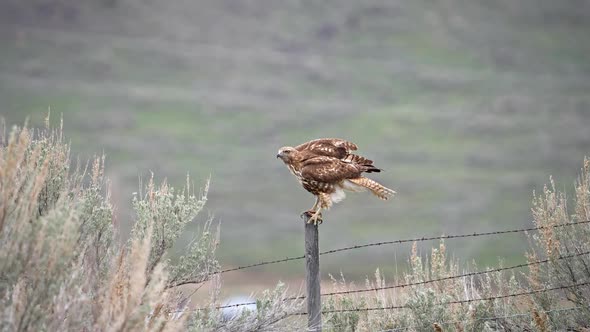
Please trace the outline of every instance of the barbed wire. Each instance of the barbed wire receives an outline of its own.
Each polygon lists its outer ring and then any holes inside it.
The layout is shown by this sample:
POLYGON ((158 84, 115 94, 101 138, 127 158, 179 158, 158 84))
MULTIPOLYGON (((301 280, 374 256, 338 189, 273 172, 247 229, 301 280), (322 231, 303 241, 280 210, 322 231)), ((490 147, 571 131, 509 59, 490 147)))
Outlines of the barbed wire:
MULTIPOLYGON (((395 285, 354 290, 340 291, 336 292, 322 293, 321 296, 327 296, 342 295, 375 291, 410 287, 428 284, 438 282, 486 274, 499 272, 547 263, 556 260, 562 260, 590 254, 590 250, 578 253, 560 256, 555 258, 549 258, 511 266, 485 270, 456 275, 421 281, 395 285)), ((214 307, 214 309, 221 309, 252 305, 256 305, 255 300, 250 302, 246 302, 228 305, 214 307)), ((284 300, 301 300, 306 298, 306 296, 298 296, 285 298, 284 300)), ((197 308, 196 311, 205 310, 209 308, 197 308)))
MULTIPOLYGON (((552 291, 562 290, 577 287, 590 285, 590 280, 589 282, 579 283, 563 286, 559 286, 511 294, 494 296, 483 298, 460 300, 446 301, 433 304, 436 306, 463 304, 484 301, 490 301, 507 298, 530 295, 552 291)), ((412 308, 412 306, 406 305, 399 305, 397 306, 374 307, 364 308, 342 309, 325 310, 321 312, 324 314, 350 312, 364 312, 382 310, 386 310, 407 309, 412 308)), ((291 314, 295 316, 307 315, 306 311, 301 313, 291 314)))
MULTIPOLYGON (((517 314, 502 316, 484 317, 476 319, 471 320, 472 322, 487 321, 493 321, 502 319, 506 319, 525 316, 528 316, 532 313, 520 313, 522 314, 517 314)), ((583 309, 587 309, 589 307, 578 306, 576 307, 563 308, 548 310, 537 310, 537 312, 544 313, 550 313, 568 311, 583 309)), ((435 324, 444 325, 463 323, 467 322, 467 320, 453 320, 455 321, 432 322, 426 324, 431 326, 435 324)), ((396 332, 408 330, 414 327, 410 326, 398 328, 376 331, 379 332, 396 332)))
MULTIPOLYGON (((462 238, 508 234, 536 231, 543 229, 571 226, 590 223, 590 220, 573 222, 547 226, 542 226, 519 229, 454 235, 446 235, 434 237, 426 237, 387 241, 352 246, 320 252, 320 255, 330 254, 345 251, 375 246, 413 242, 462 238)), ((365 289, 325 293, 320 296, 329 296, 358 293, 382 290, 408 287, 427 284, 436 282, 485 274, 520 268, 549 262, 555 259, 565 259, 590 254, 590 251, 573 254, 526 263, 511 266, 468 273, 418 282, 365 289)), ((256 267, 291 261, 304 259, 305 255, 290 257, 268 261, 263 261, 258 263, 227 269, 212 273, 214 275, 256 267)), ((256 305, 256 301, 247 302, 217 306, 212 309, 222 309, 252 305, 256 305)), ((284 300, 292 300, 305 299, 307 296, 288 297, 284 300)), ((208 308, 196 308, 197 311, 210 309, 208 308)), ((194 284, 199 284, 206 281, 194 282, 194 284)), ((193 282, 187 282, 183 284, 190 284, 193 282)))
POLYGON ((285 262, 296 260, 300 260, 305 258, 305 254, 300 256, 292 257, 287 257, 283 259, 278 259, 270 261, 263 261, 258 263, 232 268, 226 269, 212 274, 221 274, 229 272, 241 270, 259 266, 268 265, 285 262))
MULTIPOLYGON (((549 228, 555 228, 571 226, 590 223, 590 220, 581 221, 552 225, 510 230, 462 234, 415 238, 378 242, 346 247, 320 252, 320 256, 346 251, 369 247, 396 244, 400 244, 412 242, 418 242, 434 240, 441 240, 463 238, 485 236, 520 233, 539 230, 549 228)), ((211 273, 210 276, 215 275, 262 266, 298 260, 304 259, 305 255, 289 257, 281 259, 277 259, 269 261, 264 261, 252 264, 230 268, 211 273)), ((205 283, 208 279, 200 281, 186 281, 178 285, 197 284, 205 283)))
POLYGON ((568 223, 558 224, 550 226, 541 226, 528 228, 499 231, 495 231, 476 233, 478 232, 455 235, 448 235, 428 237, 415 238, 399 240, 377 242, 340 248, 327 251, 320 253, 320 255, 327 254, 356 249, 368 247, 395 244, 399 244, 413 242, 417 242, 435 240, 440 240, 464 238, 473 237, 486 236, 507 234, 514 233, 520 233, 550 228, 556 228, 590 223, 590 220, 581 221, 568 223))
MULTIPOLYGON (((497 235, 535 231, 548 228, 556 228, 590 223, 590 219, 584 221, 580 221, 549 226, 543 226, 511 230, 474 233, 451 235, 447 235, 427 237, 404 239, 398 240, 377 242, 351 246, 320 252, 320 256, 345 251, 353 250, 370 247, 394 244, 398 244, 436 240, 441 240, 463 238, 485 236, 497 235)), ((274 264, 304 259, 305 255, 289 257, 282 259, 278 259, 270 261, 263 261, 258 263, 227 269, 213 273, 214 275, 261 266, 274 264)))
MULTIPOLYGON (((550 258, 511 266, 466 273, 462 274, 421 281, 395 285, 354 290, 340 291, 321 294, 323 296, 328 296, 349 294, 383 290, 409 287, 456 279, 480 275, 505 271, 547 263, 556 260, 568 259, 590 254, 590 251, 586 251, 578 253, 561 256, 554 258, 550 258)), ((303 297, 296 297, 295 299, 305 298, 303 297)))

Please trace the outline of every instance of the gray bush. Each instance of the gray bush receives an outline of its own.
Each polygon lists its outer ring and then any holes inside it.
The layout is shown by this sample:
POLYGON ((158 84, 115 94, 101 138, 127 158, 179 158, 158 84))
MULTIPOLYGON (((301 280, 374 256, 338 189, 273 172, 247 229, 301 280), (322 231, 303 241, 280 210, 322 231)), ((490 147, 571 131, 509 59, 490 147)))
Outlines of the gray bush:
POLYGON ((192 192, 189 178, 185 189, 179 192, 165 183, 157 186, 151 178, 142 192, 132 197, 136 218, 130 239, 122 245, 117 237, 108 183, 104 171, 105 157, 97 157, 85 167, 71 167, 70 149, 60 130, 51 130, 48 125, 43 129, 14 128, 7 138, 3 133, 0 148, 0 330, 5 331, 135 331, 140 330, 163 331, 190 328, 194 330, 235 330, 249 326, 253 330, 273 330, 286 323, 288 314, 300 308, 299 302, 283 301, 287 291, 283 285, 262 295, 257 312, 245 312, 234 320, 223 320, 215 308, 220 288, 219 265, 214 255, 220 231, 209 219, 197 226, 200 230, 181 257, 172 264, 168 253, 186 226, 192 222, 205 205, 209 181, 197 196, 192 192), (203 283, 209 280, 213 285, 211 294, 202 300, 211 311, 195 313, 190 304, 191 293, 182 293, 180 285, 203 283))

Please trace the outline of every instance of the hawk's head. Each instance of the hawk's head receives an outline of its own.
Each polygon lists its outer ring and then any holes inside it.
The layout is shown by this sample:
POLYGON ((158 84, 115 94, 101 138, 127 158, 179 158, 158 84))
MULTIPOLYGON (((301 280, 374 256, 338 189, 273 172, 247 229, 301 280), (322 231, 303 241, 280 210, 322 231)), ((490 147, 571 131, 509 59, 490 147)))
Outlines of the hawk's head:
POLYGON ((282 159, 284 163, 289 164, 291 164, 297 158, 298 152, 295 148, 286 146, 288 147, 284 147, 280 148, 276 157, 282 159))

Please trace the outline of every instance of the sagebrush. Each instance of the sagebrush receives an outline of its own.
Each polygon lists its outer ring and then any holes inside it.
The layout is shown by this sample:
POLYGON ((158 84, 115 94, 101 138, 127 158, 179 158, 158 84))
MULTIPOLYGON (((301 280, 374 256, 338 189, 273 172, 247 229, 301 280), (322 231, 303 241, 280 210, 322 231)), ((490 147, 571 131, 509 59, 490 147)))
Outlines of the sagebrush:
POLYGON ((244 311, 237 317, 225 320, 216 309, 220 285, 219 266, 214 254, 218 244, 219 228, 213 226, 211 218, 199 224, 199 230, 180 258, 172 262, 168 254, 186 225, 196 222, 195 218, 205 204, 209 182, 205 182, 200 194, 194 194, 189 177, 185 189, 178 192, 167 184, 156 185, 152 178, 142 191, 132 198, 136 216, 131 236, 126 242, 118 238, 108 184, 104 171, 105 157, 97 157, 85 166, 72 166, 69 144, 65 142, 61 128, 53 131, 48 125, 43 129, 13 128, 8 136, 3 129, 0 148, 0 330, 5 331, 140 331, 173 331, 187 329, 198 331, 231 331, 245 328, 256 330, 279 330, 284 318, 300 308, 300 302, 283 301, 287 291, 282 284, 260 296, 259 310, 255 312, 244 311), (212 291, 199 300, 211 309, 196 312, 190 304, 191 293, 181 291, 179 285, 199 284, 207 281, 213 284, 212 291))

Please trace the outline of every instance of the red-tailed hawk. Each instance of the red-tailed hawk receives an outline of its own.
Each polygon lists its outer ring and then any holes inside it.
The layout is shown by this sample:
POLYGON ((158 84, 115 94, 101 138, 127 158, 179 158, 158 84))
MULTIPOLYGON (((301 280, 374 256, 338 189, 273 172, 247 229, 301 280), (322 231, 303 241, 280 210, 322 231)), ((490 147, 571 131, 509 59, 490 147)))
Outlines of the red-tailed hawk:
POLYGON ((295 147, 283 147, 278 150, 277 158, 281 158, 306 190, 316 196, 316 201, 311 210, 304 212, 310 217, 308 222, 316 224, 321 221, 321 210, 330 208, 332 204, 342 201, 345 197, 345 191, 359 192, 367 189, 380 198, 386 200, 396 192, 368 178, 362 176, 362 173, 380 172, 381 170, 373 165, 373 161, 350 152, 358 149, 355 144, 341 139, 331 138, 324 138, 310 141, 295 147))

